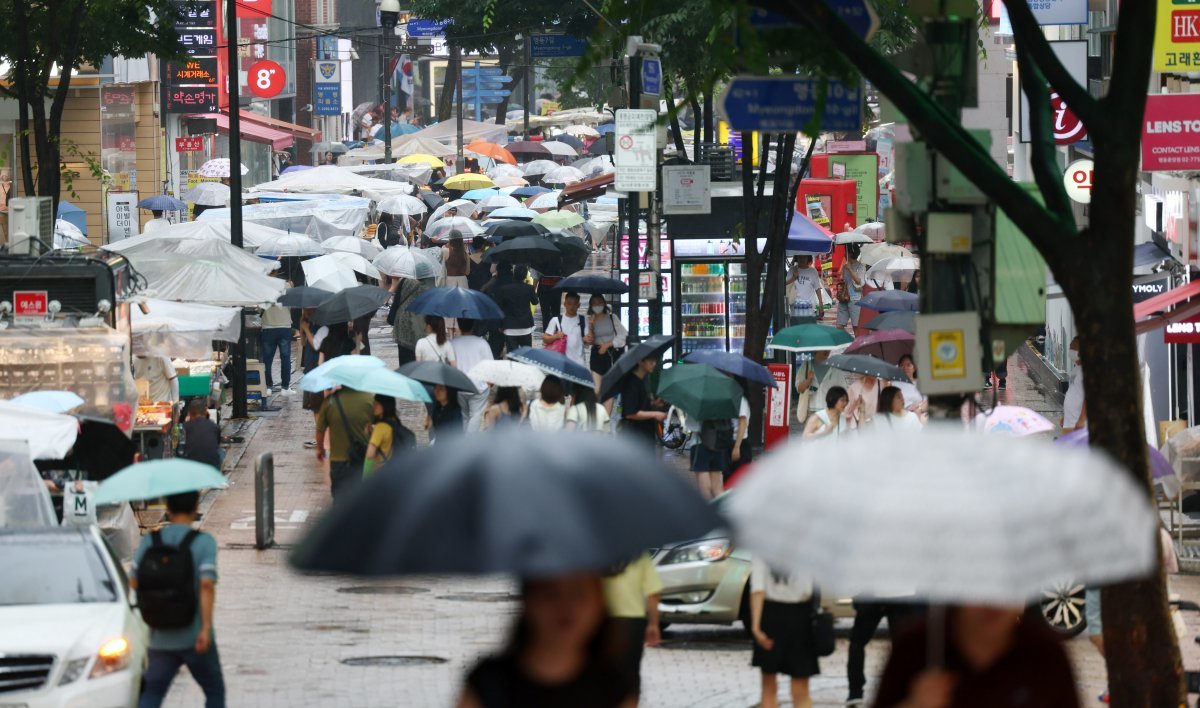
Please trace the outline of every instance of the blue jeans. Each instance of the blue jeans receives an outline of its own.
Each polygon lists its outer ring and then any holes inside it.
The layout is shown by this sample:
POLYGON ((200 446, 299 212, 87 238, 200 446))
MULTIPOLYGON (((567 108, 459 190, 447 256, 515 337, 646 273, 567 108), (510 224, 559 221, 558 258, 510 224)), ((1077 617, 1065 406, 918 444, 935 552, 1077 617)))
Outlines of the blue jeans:
POLYGON ((278 349, 280 356, 281 385, 285 388, 290 387, 291 365, 291 338, 292 330, 288 328, 268 328, 261 331, 262 354, 265 371, 266 385, 270 388, 273 384, 272 368, 275 351, 278 349))
POLYGON ((186 665, 191 675, 204 692, 206 708, 225 708, 225 690, 216 643, 214 641, 206 653, 198 655, 193 649, 181 650, 160 650, 150 649, 148 653, 148 664, 143 679, 143 688, 137 708, 158 708, 163 702, 171 684, 181 665, 186 665))

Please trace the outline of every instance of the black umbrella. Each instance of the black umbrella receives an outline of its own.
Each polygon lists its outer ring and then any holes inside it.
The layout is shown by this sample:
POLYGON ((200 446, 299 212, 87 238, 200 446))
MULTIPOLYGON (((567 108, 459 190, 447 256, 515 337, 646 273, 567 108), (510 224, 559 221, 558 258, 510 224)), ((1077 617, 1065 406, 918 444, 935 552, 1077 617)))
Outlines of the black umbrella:
POLYGON ((828 357, 824 364, 828 366, 845 371, 872 376, 889 381, 907 381, 907 376, 900 368, 870 355, 852 355, 840 354, 828 357))
POLYGON ((432 210, 433 210, 445 203, 445 200, 439 195, 431 190, 419 189, 417 192, 417 196, 432 210))
POLYGON ((316 308, 333 298, 334 293, 323 289, 307 286, 296 286, 285 291, 279 302, 282 306, 292 308, 316 308))
POLYGON ((645 340, 631 347, 613 364, 611 368, 601 379, 600 399, 605 400, 615 395, 618 383, 644 359, 659 356, 674 344, 674 337, 669 335, 652 335, 645 340))
POLYGON ((872 330, 899 329, 904 330, 910 333, 915 333, 915 312, 907 311, 893 311, 881 313, 870 319, 864 326, 865 329, 872 330))
POLYGON ((418 362, 411 362, 399 367, 396 371, 420 382, 431 385, 443 385, 448 388, 460 391, 473 392, 477 391, 476 384, 461 371, 453 367, 439 362, 425 361, 418 362))
POLYGON ((81 424, 75 445, 65 460, 67 469, 79 469, 86 472, 86 479, 93 481, 102 481, 124 468, 134 463, 138 446, 128 437, 110 420, 85 416, 76 416, 81 424))
POLYGON ((497 244, 524 236, 541 236, 547 234, 548 230, 544 226, 530 222, 517 220, 500 220, 489 225, 483 234, 493 242, 497 244))
POLYGON ((546 238, 557 247, 562 256, 560 265, 557 271, 546 271, 552 274, 563 275, 570 275, 583 269, 591 255, 591 249, 582 238, 559 231, 549 233, 546 238))
POLYGON ((577 137, 569 134, 564 133, 554 137, 554 141, 566 144, 574 148, 578 151, 582 151, 585 147, 583 141, 577 137))
POLYGON ((551 241, 542 237, 523 236, 505 242, 486 251, 483 260, 499 263, 521 263, 530 265, 542 272, 553 272, 561 267, 561 252, 551 241))
POLYGON ((587 274, 576 274, 565 278, 553 287, 559 290, 592 294, 619 294, 629 292, 629 286, 618 280, 599 275, 587 274))
POLYGON ((314 324, 325 325, 347 322, 376 311, 390 300, 391 295, 386 289, 368 285, 360 285, 336 293, 316 309, 311 319, 314 324))
POLYGON ((635 443, 603 436, 569 433, 545 434, 517 428, 500 434, 486 433, 458 439, 453 445, 418 449, 392 459, 368 478, 345 501, 336 503, 291 553, 290 562, 301 570, 380 576, 419 574, 513 574, 527 579, 584 571, 604 571, 652 547, 701 536, 722 523, 720 517, 683 478, 635 443))

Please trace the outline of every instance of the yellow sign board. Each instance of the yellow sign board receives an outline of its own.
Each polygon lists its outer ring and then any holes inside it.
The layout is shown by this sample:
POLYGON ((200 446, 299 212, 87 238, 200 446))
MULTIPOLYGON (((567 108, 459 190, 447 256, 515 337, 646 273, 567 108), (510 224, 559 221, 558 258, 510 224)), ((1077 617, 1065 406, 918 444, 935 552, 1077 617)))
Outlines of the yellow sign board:
POLYGON ((960 329, 945 329, 943 330, 930 330, 928 337, 932 365, 931 378, 936 379, 959 378, 966 376, 966 360, 964 331, 960 329))
POLYGON ((540 109, 541 116, 548 116, 562 110, 561 103, 547 100, 542 103, 540 109))
POLYGON ((1200 70, 1200 0, 1159 0, 1157 7, 1157 15, 1154 48, 1154 70, 1164 72, 1188 72, 1200 70))

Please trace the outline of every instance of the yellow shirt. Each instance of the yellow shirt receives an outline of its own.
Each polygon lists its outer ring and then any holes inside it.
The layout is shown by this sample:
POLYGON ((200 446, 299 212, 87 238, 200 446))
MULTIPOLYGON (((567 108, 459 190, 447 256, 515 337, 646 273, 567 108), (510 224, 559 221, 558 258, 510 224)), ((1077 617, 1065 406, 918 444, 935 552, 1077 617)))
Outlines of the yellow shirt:
POLYGON ((393 443, 393 432, 390 424, 383 422, 379 422, 374 425, 368 444, 375 446, 377 451, 376 458, 376 462, 383 462, 391 458, 393 443))
POLYGON ((660 593, 663 587, 653 562, 648 554, 643 553, 640 557, 631 562, 618 574, 604 578, 603 587, 606 603, 610 616, 617 618, 627 618, 642 619, 646 617, 646 598, 660 593))

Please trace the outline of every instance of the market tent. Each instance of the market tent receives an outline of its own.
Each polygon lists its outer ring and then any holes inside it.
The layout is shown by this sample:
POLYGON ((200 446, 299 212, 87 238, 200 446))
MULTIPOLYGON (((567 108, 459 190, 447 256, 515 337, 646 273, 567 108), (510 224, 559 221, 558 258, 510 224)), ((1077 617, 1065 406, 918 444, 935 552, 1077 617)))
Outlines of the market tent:
MULTIPOLYGON (((424 135, 422 131, 393 139, 392 145, 393 156, 397 158, 414 154, 427 154, 439 157, 447 157, 456 154, 456 150, 439 141, 424 135)), ((382 144, 379 150, 382 154, 382 144)))
MULTIPOLYGON (((507 141, 507 130, 506 126, 463 119, 462 124, 462 137, 464 145, 474 140, 479 140, 498 143, 502 145, 507 141)), ((427 138, 450 145, 457 143, 458 135, 456 121, 448 120, 428 127, 407 137, 414 138, 427 138)))
POLYGON ((133 352, 135 356, 179 356, 196 358, 209 357, 212 351, 211 340, 237 342, 242 330, 238 307, 221 307, 190 303, 186 304, 157 299, 147 299, 140 304, 146 307, 146 313, 139 307, 132 308, 132 328, 133 352))
POLYGON ((0 441, 6 441, 0 448, 7 450, 13 449, 13 442, 27 444, 29 456, 33 459, 63 459, 74 445, 78 432, 78 421, 72 416, 47 412, 34 408, 14 404, 8 401, 0 401, 0 441))
POLYGON ((182 238, 161 239, 157 238, 142 241, 134 247, 127 246, 131 239, 102 248, 121 252, 147 281, 148 289, 147 295, 161 299, 232 307, 261 305, 275 302, 286 287, 286 281, 266 275, 279 264, 253 256, 223 240, 182 238))
MULTIPOLYGON (((223 220, 217 217, 161 227, 148 233, 132 237, 104 246, 105 250, 123 253, 128 253, 139 250, 152 243, 177 240, 213 240, 231 244, 231 225, 227 215, 223 220)), ((269 238, 287 234, 286 232, 256 223, 243 223, 242 235, 245 248, 253 250, 269 238)), ((225 209, 216 211, 229 211, 225 209)))
MULTIPOLYGON (((331 194, 331 198, 316 200, 276 202, 247 205, 242 206, 243 223, 247 225, 260 225, 291 233, 300 233, 320 241, 332 237, 357 234, 367 220, 370 207, 370 199, 331 194)), ((218 220, 228 223, 231 211, 227 208, 205 210, 196 221, 202 223, 212 220, 218 220)))
POLYGON ((406 183, 367 177, 337 166, 323 165, 312 169, 287 175, 273 181, 257 185, 255 189, 266 191, 297 192, 314 192, 344 194, 357 193, 376 201, 395 194, 412 194, 413 185, 406 183))
POLYGON ((0 529, 51 527, 59 525, 48 490, 30 458, 29 450, 19 443, 5 442, 0 445, 0 529))

